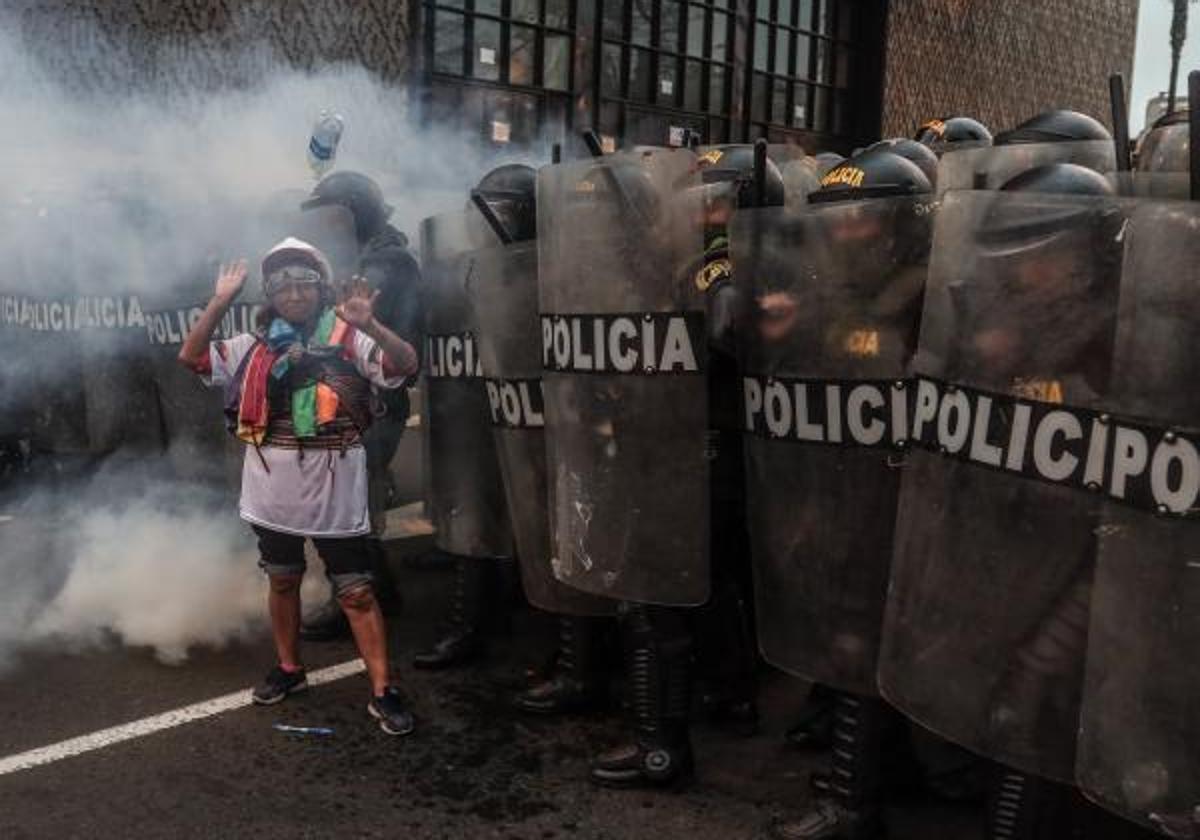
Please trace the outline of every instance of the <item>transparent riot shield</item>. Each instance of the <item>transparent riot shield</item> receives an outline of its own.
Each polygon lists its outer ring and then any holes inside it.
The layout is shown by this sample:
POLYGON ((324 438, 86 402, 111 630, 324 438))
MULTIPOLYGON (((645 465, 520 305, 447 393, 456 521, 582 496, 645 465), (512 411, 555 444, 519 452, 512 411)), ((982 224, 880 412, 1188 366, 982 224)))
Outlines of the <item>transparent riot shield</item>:
POLYGON ((508 246, 497 245, 478 252, 477 269, 466 286, 470 310, 470 328, 477 340, 485 378, 489 415, 494 432, 524 591, 532 605, 551 612, 574 615, 605 615, 615 613, 615 602, 565 585, 556 578, 551 564, 550 520, 547 505, 547 478, 540 329, 538 313, 537 244, 532 241, 508 246))
POLYGON ((700 182, 689 150, 646 150, 541 169, 538 182, 539 278, 550 509, 556 576, 571 586, 609 598, 691 606, 705 602, 709 591, 709 508, 706 452, 707 402, 703 294, 686 270, 703 251, 703 214, 687 202, 700 182))
POLYGON ((1112 386, 1107 404, 1113 416, 1141 421, 1143 428, 1125 433, 1135 457, 1141 452, 1152 473, 1158 472, 1152 501, 1157 511, 1107 504, 1100 529, 1078 760, 1078 781, 1086 794, 1108 808, 1177 837, 1197 837, 1196 809, 1200 804, 1200 716, 1195 712, 1200 680, 1195 654, 1200 645, 1200 522, 1195 521, 1200 475, 1200 393, 1196 389, 1200 368, 1196 347, 1200 318, 1194 273, 1200 253, 1200 209, 1195 204, 1145 204, 1135 211, 1125 232, 1127 245, 1112 386))
POLYGON ((1100 499, 1090 488, 1102 488, 1103 421, 1097 411, 1109 385, 1122 247, 1123 206, 1117 199, 1053 197, 1012 193, 962 192, 947 195, 938 216, 910 402, 910 450, 903 477, 878 679, 883 695, 914 720, 969 749, 1026 772, 1061 780, 1074 779, 1074 760, 1100 499))
POLYGON ((748 526, 754 566, 758 633, 764 658, 787 672, 859 694, 876 695, 875 673, 892 550, 893 527, 905 435, 903 420, 907 394, 900 383, 916 345, 930 236, 930 207, 912 196, 816 206, 801 214, 781 208, 739 211, 730 230, 735 277, 749 304, 742 340, 748 526))
POLYGON ((1116 170, 1115 150, 1112 141, 1094 141, 1018 144, 960 149, 956 147, 941 156, 938 169, 937 190, 939 196, 953 190, 996 190, 1013 177, 1033 167, 1056 163, 1072 163, 1084 166, 1106 175, 1116 170))
POLYGON ((45 473, 56 473, 88 459, 86 405, 77 323, 82 316, 70 273, 64 266, 59 237, 63 216, 53 203, 35 195, 27 200, 0 205, 0 253, 7 267, 0 279, 0 345, 5 351, 0 359, 0 385, 3 389, 6 433, 31 448, 33 471, 54 464, 45 473))
POLYGON ((428 461, 426 498, 429 516, 435 528, 437 545, 446 552, 472 557, 495 557, 511 555, 511 534, 477 340, 469 328, 469 309, 465 287, 472 282, 480 261, 476 251, 483 243, 468 210, 430 218, 422 221, 422 272, 426 288, 425 407, 422 424, 428 461))

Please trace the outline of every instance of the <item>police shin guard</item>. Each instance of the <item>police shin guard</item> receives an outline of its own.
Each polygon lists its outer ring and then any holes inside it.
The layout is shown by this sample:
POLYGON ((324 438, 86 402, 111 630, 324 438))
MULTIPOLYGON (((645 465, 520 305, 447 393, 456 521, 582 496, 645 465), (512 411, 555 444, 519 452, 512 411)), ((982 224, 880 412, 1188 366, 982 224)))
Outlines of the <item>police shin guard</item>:
POLYGON ((598 662, 600 655, 599 649, 606 622, 604 618, 562 615, 558 617, 559 643, 554 669, 546 679, 517 695, 514 701, 517 708, 524 712, 549 715, 587 710, 602 705, 605 687, 598 662))
POLYGON ((488 604, 498 593, 492 592, 499 577, 497 562, 490 558, 456 557, 454 561, 454 577, 449 616, 445 623, 445 633, 432 647, 416 654, 413 659, 413 667, 432 670, 452 667, 472 661, 484 653, 484 631, 488 615, 488 604))
POLYGON ((881 813, 883 745, 887 708, 881 700, 838 692, 834 714, 833 743, 828 796, 817 801, 813 809, 797 819, 777 823, 772 827, 771 836, 785 840, 874 840, 885 836, 881 813))
POLYGON ((590 779, 601 785, 615 787, 669 787, 686 781, 692 775, 693 763, 688 726, 691 695, 691 640, 685 612, 677 608, 633 605, 622 619, 629 696, 635 735, 634 741, 599 756, 593 763, 590 779))
POLYGON ((988 808, 988 826, 986 840, 1073 840, 1082 836, 1072 823, 1071 790, 1064 786, 1008 768, 1002 768, 993 789, 988 808))

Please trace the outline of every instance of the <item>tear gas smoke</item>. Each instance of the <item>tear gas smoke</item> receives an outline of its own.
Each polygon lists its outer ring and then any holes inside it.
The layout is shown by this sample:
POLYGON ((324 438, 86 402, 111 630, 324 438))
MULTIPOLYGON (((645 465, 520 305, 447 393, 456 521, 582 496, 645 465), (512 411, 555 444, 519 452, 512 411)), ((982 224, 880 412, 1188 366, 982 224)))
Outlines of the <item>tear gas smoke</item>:
MULTIPOLYGON (((0 664, 24 646, 48 640, 79 646, 109 641, 152 647, 165 661, 178 661, 194 644, 217 644, 248 632, 264 615, 263 589, 248 528, 237 519, 230 489, 242 454, 221 428, 221 394, 208 391, 173 362, 183 331, 210 295, 217 262, 245 255, 253 267, 269 245, 286 234, 308 235, 330 251, 339 274, 349 274, 355 249, 342 218, 299 212, 298 202, 314 183, 305 155, 313 120, 323 107, 337 110, 347 122, 335 169, 356 169, 377 178, 396 211, 391 222, 411 235, 422 217, 464 205, 467 190, 493 163, 463 135, 411 123, 403 89, 384 85, 361 68, 341 64, 310 73, 293 70, 263 49, 250 47, 226 54, 251 82, 237 89, 132 87, 118 92, 67 90, 18 40, 0 12, 0 110, 7 122, 0 143, 5 174, 0 194, 0 502, 0 664), (19 467, 9 467, 14 440, 33 455, 19 467)), ((80 30, 77 20, 58 49, 96 50, 108 35, 80 30)), ((244 23, 240 31, 222 33, 223 43, 254 43, 253 31, 244 23)), ((160 49, 156 62, 193 61, 184 44, 175 57, 160 49)), ((243 295, 251 304, 258 296, 256 271, 243 295)), ((110 44, 94 61, 120 61, 110 44)), ((244 315, 229 328, 245 329, 244 315)))

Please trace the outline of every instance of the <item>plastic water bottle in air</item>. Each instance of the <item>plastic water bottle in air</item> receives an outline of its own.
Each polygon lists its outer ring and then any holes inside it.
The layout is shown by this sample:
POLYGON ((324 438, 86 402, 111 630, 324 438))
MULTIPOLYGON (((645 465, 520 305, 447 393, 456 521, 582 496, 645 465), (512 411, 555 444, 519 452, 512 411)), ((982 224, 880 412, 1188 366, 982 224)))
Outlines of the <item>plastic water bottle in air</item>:
POLYGON ((314 126, 310 140, 307 154, 310 167, 315 177, 319 179, 333 167, 337 151, 337 147, 344 129, 344 121, 340 115, 324 109, 318 117, 314 126))

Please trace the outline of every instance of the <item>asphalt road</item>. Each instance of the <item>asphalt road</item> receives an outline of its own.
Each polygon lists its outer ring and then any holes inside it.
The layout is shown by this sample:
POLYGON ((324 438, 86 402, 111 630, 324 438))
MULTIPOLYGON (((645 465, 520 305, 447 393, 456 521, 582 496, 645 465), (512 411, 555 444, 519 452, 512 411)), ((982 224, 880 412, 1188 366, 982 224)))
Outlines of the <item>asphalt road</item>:
MULTIPOLYGON (((430 638, 449 580, 445 572, 404 569, 405 610, 393 626, 398 673, 417 710, 419 730, 408 738, 385 737, 365 714, 366 678, 354 675, 269 708, 243 708, 35 768, 0 775, 0 838, 250 838, 273 837, 539 838, 722 839, 759 837, 772 816, 803 807, 810 799, 807 776, 823 759, 785 746, 781 734, 803 697, 803 684, 777 675, 765 681, 763 732, 744 739, 700 724, 695 731, 698 780, 678 793, 652 793, 595 789, 584 780, 590 754, 620 739, 623 725, 616 711, 560 720, 532 719, 512 711, 508 698, 525 683, 525 669, 543 657, 547 628, 532 613, 520 612, 482 665, 434 675, 415 671, 407 664, 412 651, 430 638), (271 728, 275 722, 334 728, 329 737, 286 735, 271 728)), ((120 649, 77 655, 28 654, 0 678, 0 758, 250 687, 273 662, 266 636, 258 644, 196 653, 183 666, 162 666, 147 651, 120 649)), ((981 808, 925 800, 891 809, 891 840, 978 840, 981 808)), ((354 650, 345 642, 306 648, 309 669, 351 660, 354 650)))

